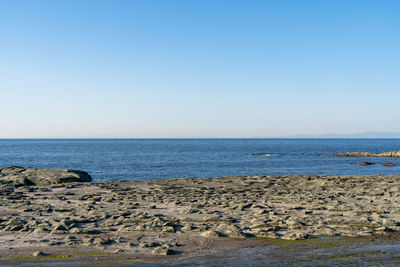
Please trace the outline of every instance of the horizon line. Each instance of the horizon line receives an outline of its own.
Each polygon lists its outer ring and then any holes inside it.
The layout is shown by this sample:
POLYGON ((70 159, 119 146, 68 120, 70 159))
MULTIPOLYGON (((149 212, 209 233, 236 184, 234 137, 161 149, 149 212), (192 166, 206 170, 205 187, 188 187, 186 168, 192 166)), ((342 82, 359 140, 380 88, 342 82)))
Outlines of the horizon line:
POLYGON ((60 139, 67 140, 96 140, 105 139, 114 140, 145 139, 400 139, 400 137, 350 137, 352 136, 346 137, 347 136, 341 137, 287 137, 281 136, 283 137, 0 137, 0 140, 62 140, 60 139))

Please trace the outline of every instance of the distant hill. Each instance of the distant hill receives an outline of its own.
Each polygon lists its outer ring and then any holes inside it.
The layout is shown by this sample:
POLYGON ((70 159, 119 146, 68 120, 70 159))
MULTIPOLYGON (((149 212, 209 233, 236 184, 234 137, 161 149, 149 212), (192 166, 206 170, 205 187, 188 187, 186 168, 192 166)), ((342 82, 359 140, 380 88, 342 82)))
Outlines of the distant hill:
POLYGON ((384 132, 364 132, 366 133, 345 134, 322 134, 310 135, 312 134, 306 135, 308 134, 298 135, 281 136, 278 138, 400 138, 400 133, 384 132))

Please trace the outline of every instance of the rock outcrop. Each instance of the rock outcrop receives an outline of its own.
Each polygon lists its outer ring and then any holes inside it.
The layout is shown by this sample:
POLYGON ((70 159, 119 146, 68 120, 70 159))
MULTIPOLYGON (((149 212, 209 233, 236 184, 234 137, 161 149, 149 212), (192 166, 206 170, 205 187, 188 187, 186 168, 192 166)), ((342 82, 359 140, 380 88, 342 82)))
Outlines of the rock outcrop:
POLYGON ((361 163, 356 163, 356 165, 366 166, 370 165, 374 165, 374 163, 370 162, 359 162, 361 163))
MULTIPOLYGON (((199 257, 198 251, 216 252, 232 248, 234 242, 246 239, 243 244, 252 244, 249 238, 256 237, 257 241, 273 239, 295 240, 323 236, 351 236, 355 237, 380 236, 400 231, 400 175, 331 176, 327 175, 257 175, 191 179, 187 178, 134 181, 111 181, 96 183, 79 183, 42 186, 14 186, 1 183, 5 176, 28 176, 29 169, 14 167, 1 170, 0 187, 0 266, 4 266, 4 254, 13 259, 18 256, 32 257, 32 252, 39 251, 35 256, 44 258, 46 253, 53 257, 65 249, 78 253, 92 253, 96 255, 110 255, 111 250, 118 256, 107 262, 121 261, 123 255, 135 257, 129 263, 137 262, 137 255, 144 255, 149 258, 159 258, 175 255, 182 257, 199 257)), ((31 172, 60 172, 65 175, 66 170, 31 170, 31 172)), ((318 246, 312 241, 313 246, 312 251, 318 246)), ((302 249, 305 243, 298 243, 302 249)))
POLYGON ((384 163, 381 165, 386 166, 392 167, 396 165, 393 163, 384 163))
POLYGON ((0 181, 4 183, 13 183, 17 185, 35 185, 39 186, 57 184, 67 183, 72 182, 88 182, 93 181, 91 177, 87 172, 75 170, 61 169, 45 169, 25 168, 17 166, 13 166, 9 167, 0 169, 0 181))
POLYGON ((345 157, 400 157, 400 149, 399 151, 389 152, 374 153, 368 152, 347 152, 343 153, 331 154, 326 155, 326 156, 345 157))

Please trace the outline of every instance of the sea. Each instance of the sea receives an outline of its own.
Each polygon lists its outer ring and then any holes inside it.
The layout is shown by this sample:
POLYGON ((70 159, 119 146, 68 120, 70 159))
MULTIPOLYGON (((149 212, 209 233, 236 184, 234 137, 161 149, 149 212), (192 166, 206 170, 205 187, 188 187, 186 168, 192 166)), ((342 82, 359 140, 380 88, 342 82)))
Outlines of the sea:
POLYGON ((400 160, 389 158, 368 158, 328 157, 324 155, 342 152, 362 151, 369 152, 380 152, 400 150, 400 139, 266 139, 259 138, 255 139, 0 139, 0 168, 11 166, 84 170, 90 173, 94 181, 121 180, 146 180, 188 177, 195 178, 245 175, 292 174, 337 175, 386 174, 400 174, 400 160), (363 161, 369 161, 377 164, 366 166, 361 166, 353 164, 363 161), (397 164, 393 167, 386 167, 381 165, 387 161, 397 164), (261 157, 254 154, 266 154, 261 157))

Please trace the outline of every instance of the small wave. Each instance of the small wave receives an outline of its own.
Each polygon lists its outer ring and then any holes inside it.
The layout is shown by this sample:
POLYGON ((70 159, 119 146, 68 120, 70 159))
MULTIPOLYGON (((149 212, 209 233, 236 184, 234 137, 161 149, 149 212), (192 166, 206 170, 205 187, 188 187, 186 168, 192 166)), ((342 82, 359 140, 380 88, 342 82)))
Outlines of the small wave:
POLYGON ((256 156, 263 156, 267 157, 274 156, 278 156, 278 154, 266 153, 254 153, 256 154, 251 154, 249 155, 256 156))

